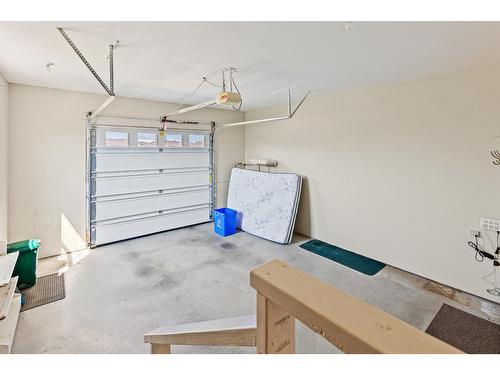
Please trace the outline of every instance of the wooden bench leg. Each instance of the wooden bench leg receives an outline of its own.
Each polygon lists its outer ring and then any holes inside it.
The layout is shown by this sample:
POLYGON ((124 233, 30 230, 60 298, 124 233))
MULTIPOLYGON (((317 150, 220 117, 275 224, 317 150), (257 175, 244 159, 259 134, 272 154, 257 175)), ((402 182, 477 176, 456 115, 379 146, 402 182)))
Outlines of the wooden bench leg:
POLYGON ((152 344, 151 347, 151 354, 171 354, 171 345, 167 344, 152 344))
POLYGON ((274 303, 259 293, 257 295, 257 324, 256 341, 258 354, 295 354, 295 319, 274 303))

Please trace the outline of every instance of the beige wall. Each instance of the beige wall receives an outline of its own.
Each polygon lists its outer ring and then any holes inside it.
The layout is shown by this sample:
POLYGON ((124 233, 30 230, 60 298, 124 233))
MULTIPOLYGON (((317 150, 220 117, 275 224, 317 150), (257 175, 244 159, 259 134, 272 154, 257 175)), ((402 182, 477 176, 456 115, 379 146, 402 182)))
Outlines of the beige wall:
MULTIPOLYGON (((389 264, 492 300, 496 298, 484 291, 491 286, 480 278, 491 271, 491 262, 476 263, 472 249, 467 246, 470 229, 478 229, 480 216, 500 218, 500 167, 493 167, 489 153, 495 138, 500 136, 500 65, 435 78, 385 87, 366 89, 330 95, 316 95, 307 100, 291 121, 246 126, 246 158, 270 157, 279 160, 279 170, 298 172, 304 176, 304 186, 296 230, 302 233, 362 254, 389 264)), ((246 119, 264 118, 275 110, 247 111, 246 119)), ((493 235, 486 239, 487 248, 493 250, 493 235)))
POLYGON ((0 73, 0 255, 4 254, 6 251, 5 247, 7 242, 7 142, 8 110, 8 84, 2 75, 0 73))
MULTIPOLYGON (((64 251, 73 251, 85 247, 84 239, 85 225, 85 129, 84 114, 100 105, 105 99, 105 95, 99 95, 21 85, 11 84, 9 105, 10 113, 8 143, 9 141, 9 156, 8 183, 9 189, 8 230, 9 242, 29 238, 40 238, 43 242, 40 257, 58 254, 64 251)), ((219 130, 216 140, 217 156, 217 178, 221 181, 220 186, 221 192, 225 191, 232 161, 244 158, 244 128, 219 130)), ((114 114, 148 117, 157 117, 174 107, 170 104, 126 98, 118 98, 105 110, 114 114)), ((225 122, 242 120, 243 114, 223 110, 205 109, 184 117, 191 120, 225 122)))

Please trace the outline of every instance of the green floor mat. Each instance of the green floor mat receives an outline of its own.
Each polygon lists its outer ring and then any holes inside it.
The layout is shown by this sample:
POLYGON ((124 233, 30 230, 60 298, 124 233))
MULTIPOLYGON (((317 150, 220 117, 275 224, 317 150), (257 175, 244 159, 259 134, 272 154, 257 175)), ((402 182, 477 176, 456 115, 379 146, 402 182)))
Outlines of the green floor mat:
POLYGON ((341 248, 318 240, 311 240, 300 245, 301 248, 319 255, 341 264, 362 273, 370 276, 374 275, 384 268, 385 264, 375 260, 366 257, 341 248))

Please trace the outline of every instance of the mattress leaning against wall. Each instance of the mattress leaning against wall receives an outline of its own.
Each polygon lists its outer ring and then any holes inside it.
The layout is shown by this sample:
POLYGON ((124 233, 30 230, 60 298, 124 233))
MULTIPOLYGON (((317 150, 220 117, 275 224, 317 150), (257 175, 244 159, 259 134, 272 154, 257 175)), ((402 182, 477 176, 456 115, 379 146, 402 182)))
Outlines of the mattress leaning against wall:
POLYGON ((302 179, 300 175, 293 173, 280 173, 262 172, 237 168, 233 168, 228 191, 227 207, 238 211, 238 227, 246 232, 279 243, 286 244, 291 242, 299 203, 302 179))

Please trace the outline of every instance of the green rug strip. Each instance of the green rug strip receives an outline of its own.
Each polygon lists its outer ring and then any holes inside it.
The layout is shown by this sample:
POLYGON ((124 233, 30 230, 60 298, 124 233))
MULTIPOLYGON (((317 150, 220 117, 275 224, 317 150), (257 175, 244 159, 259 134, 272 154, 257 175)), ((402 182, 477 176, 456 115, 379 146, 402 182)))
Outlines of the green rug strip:
POLYGON ((362 273, 370 276, 374 275, 384 268, 385 264, 380 262, 341 248, 318 240, 311 240, 300 245, 301 248, 336 262, 362 273))

